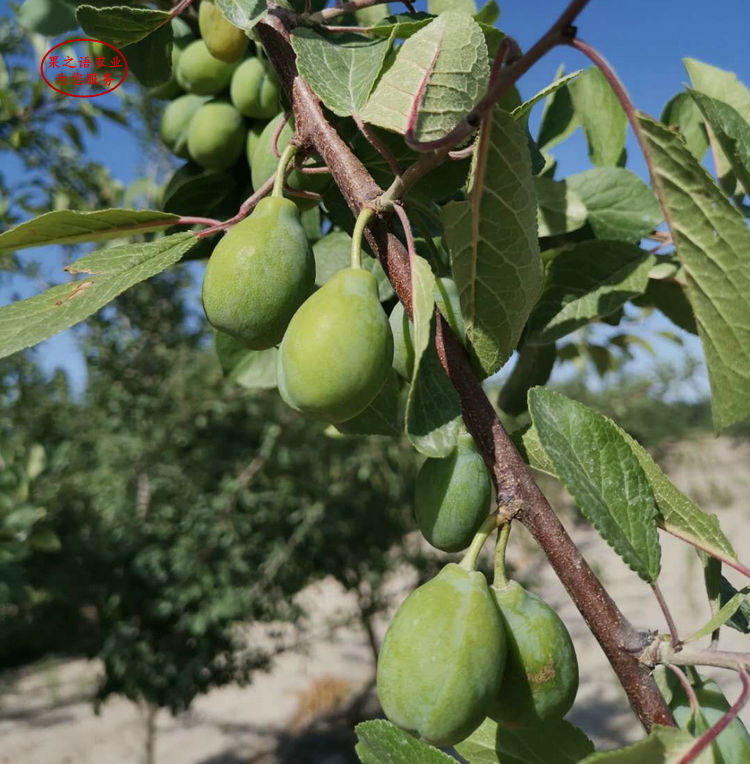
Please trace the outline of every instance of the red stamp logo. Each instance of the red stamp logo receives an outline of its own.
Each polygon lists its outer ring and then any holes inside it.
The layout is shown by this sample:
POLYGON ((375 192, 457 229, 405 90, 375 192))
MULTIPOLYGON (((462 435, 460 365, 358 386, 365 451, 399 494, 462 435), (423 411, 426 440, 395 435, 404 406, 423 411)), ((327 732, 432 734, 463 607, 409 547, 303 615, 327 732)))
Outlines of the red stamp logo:
POLYGON ((66 41, 55 46, 46 53, 41 62, 41 75, 48 86, 61 94, 81 98, 91 98, 109 93, 121 85, 128 72, 127 60, 120 50, 106 42, 89 38, 81 38, 66 41))

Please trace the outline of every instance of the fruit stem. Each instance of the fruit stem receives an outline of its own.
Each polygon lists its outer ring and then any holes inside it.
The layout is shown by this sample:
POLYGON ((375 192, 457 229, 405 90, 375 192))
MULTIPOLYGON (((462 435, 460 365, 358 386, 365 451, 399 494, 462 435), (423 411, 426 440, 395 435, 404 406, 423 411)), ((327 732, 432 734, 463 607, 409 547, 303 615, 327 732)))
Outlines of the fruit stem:
POLYGON ((497 588, 503 588, 507 586, 508 582, 505 565, 505 554, 510 531, 510 523, 506 522, 500 528, 495 550, 493 586, 497 588))
POLYGON ((465 569, 471 571, 475 570, 478 557, 488 537, 497 526, 498 516, 494 513, 486 518, 475 535, 468 550, 459 564, 465 569))
POLYGON ((282 153, 277 166, 273 188, 271 194, 272 197, 283 197, 283 188, 287 167, 293 158, 298 148, 291 143, 289 143, 282 153))
POLYGON ((364 230, 370 219, 374 213, 374 209, 367 207, 363 207, 360 211, 358 215, 352 237, 351 258, 351 268, 356 269, 361 268, 361 247, 364 230))

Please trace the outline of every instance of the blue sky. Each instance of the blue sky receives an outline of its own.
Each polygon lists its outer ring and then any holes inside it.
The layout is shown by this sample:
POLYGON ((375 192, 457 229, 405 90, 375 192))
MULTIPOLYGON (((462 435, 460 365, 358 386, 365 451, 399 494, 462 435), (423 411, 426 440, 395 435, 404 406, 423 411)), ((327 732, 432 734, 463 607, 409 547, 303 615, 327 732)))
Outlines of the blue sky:
MULTIPOLYGON (((680 59, 687 55, 735 72, 745 83, 750 83, 750 59, 747 55, 747 33, 750 26, 750 7, 747 0, 724 0, 708 9, 705 3, 698 0, 630 0, 626 3, 612 0, 592 0, 578 21, 579 35, 602 52, 619 74, 637 107, 658 117, 665 102, 688 80, 680 59)), ((501 12, 499 26, 518 40, 522 48, 528 48, 566 5, 562 0, 500 0, 501 12)), ((145 171, 138 147, 127 131, 108 123, 99 136, 88 141, 87 146, 91 156, 109 167, 114 176, 128 182, 139 178, 145 171)), ((551 81, 560 62, 570 71, 587 66, 587 60, 573 49, 557 48, 539 63, 520 81, 522 96, 531 96, 551 81)), ((71 331, 39 345, 39 357, 48 369, 60 365, 70 372, 76 387, 83 383, 83 370, 71 331)), ((578 131, 554 151, 559 165, 558 178, 589 168, 583 135, 578 131)), ((63 279, 61 253, 57 247, 26 251, 42 265, 44 278, 52 282, 63 279)), ((16 279, 0 285, 0 304, 6 304, 14 295, 27 296, 38 291, 38 285, 16 279)), ((628 168, 645 177, 646 171, 633 136, 628 134, 628 168)), ((19 176, 20 168, 8 154, 2 154, 3 170, 9 182, 19 176)), ((674 327, 665 320, 656 319, 648 322, 649 333, 674 327)), ((701 351, 696 338, 688 338, 687 349, 695 354, 701 351)), ((7 0, 0 0, 0 16, 12 13, 7 0)), ((663 351, 679 361, 678 350, 666 343, 663 351)), ((645 355, 638 359, 640 368, 645 368, 651 360, 645 355)), ((104 96, 115 104, 114 96, 104 96)))

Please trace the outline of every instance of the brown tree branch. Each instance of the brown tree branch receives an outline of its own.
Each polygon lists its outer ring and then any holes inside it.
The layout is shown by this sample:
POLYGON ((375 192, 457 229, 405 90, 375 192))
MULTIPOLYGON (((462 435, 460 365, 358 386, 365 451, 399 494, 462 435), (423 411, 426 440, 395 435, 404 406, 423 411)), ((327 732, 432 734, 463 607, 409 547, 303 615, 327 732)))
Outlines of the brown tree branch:
MULTIPOLYGON (((464 349, 440 313, 436 312, 436 346, 442 365, 460 397, 463 418, 494 478, 500 508, 513 513, 532 533, 606 654, 627 694, 633 709, 647 730, 655 724, 674 725, 674 720, 647 667, 639 662, 637 655, 650 640, 630 625, 600 583, 565 530, 533 479, 530 469, 522 459, 504 430, 473 369, 464 349)), ((354 216, 365 206, 371 206, 382 192, 360 161, 330 124, 317 97, 296 71, 295 61, 285 23, 293 23, 292 16, 277 10, 256 27, 269 59, 293 105, 298 142, 315 150, 323 158, 354 216)), ((411 316, 412 301, 408 255, 387 217, 381 213, 372 217, 366 231, 369 245, 382 264, 400 300, 411 316)))

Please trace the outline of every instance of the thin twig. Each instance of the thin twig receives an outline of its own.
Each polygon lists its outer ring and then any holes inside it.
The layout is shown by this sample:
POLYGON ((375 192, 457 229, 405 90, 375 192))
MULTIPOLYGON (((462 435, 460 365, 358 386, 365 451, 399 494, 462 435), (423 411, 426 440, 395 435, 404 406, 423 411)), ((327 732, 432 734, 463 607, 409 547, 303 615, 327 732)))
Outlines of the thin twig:
MULTIPOLYGON (((351 2, 347 2, 331 8, 327 8, 320 11, 309 16, 309 21, 314 23, 327 21, 331 19, 369 7, 388 2, 388 0, 352 0, 351 2)), ((400 0, 407 8, 410 13, 415 13, 415 9, 410 0, 400 0)))
POLYGON ((395 203, 393 207, 394 212, 397 214, 402 225, 407 246, 407 250, 409 257, 411 267, 413 268, 417 256, 413 233, 407 213, 400 203, 395 203))
POLYGON ((271 175, 262 186, 243 202, 236 215, 225 221, 219 223, 196 234, 196 238, 202 238, 222 232, 227 229, 243 220, 248 215, 261 199, 268 195, 273 187, 275 176, 271 175))
POLYGON ((278 143, 280 136, 286 125, 290 117, 290 113, 286 112, 283 117, 276 129, 273 135, 272 140, 272 150, 274 154, 277 158, 281 158, 281 154, 278 148, 278 143))
POLYGON ((452 151, 448 152, 448 158, 452 160, 461 160, 470 157, 473 153, 475 148, 475 144, 473 143, 468 146, 462 149, 452 151))
POLYGON ((299 189, 295 189, 285 184, 284 187, 284 193, 293 196, 306 199, 318 201, 322 200, 322 195, 318 193, 299 189))
POLYGON ((191 5, 194 0, 182 0, 169 12, 169 20, 176 17, 191 5))
POLYGON ((655 582, 651 584, 651 588, 667 623, 670 634, 672 647, 677 648, 681 643, 678 633, 677 628, 669 608, 657 583, 655 582))
POLYGON ((719 721, 703 734, 689 750, 675 764, 689 764, 695 761, 701 752, 705 750, 738 715, 747 702, 750 695, 750 681, 747 672, 744 668, 738 667, 738 671, 742 686, 741 693, 735 702, 719 720, 719 721))
POLYGON ((666 668, 674 673, 681 685, 688 699, 691 710, 694 714, 699 708, 699 703, 693 688, 684 672, 676 666, 671 664, 667 664, 666 668))
POLYGON ((180 217, 175 223, 179 225, 197 225, 202 224, 210 226, 221 225, 221 221, 212 218, 184 216, 186 217, 180 217))
POLYGON ((387 163, 393 173, 397 176, 401 175, 401 169, 396 159, 393 155, 378 137, 363 121, 357 114, 353 114, 353 118, 358 128, 366 139, 387 163))

